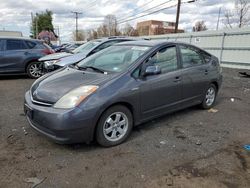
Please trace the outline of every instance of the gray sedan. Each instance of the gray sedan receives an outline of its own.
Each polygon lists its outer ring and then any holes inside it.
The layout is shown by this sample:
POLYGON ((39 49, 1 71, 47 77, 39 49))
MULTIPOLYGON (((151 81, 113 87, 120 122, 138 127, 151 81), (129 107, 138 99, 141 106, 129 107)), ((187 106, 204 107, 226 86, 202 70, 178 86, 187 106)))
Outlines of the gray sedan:
POLYGON ((196 47, 187 44, 157 41, 134 41, 117 44, 95 54, 83 60, 75 66, 70 66, 45 75, 35 82, 25 96, 24 110, 29 123, 34 129, 58 143, 70 143, 89 142, 95 139, 102 146, 113 146, 124 142, 128 137, 133 127, 154 118, 164 115, 168 113, 195 105, 199 105, 206 110, 214 106, 217 94, 222 82, 221 69, 217 58, 210 54, 196 47))

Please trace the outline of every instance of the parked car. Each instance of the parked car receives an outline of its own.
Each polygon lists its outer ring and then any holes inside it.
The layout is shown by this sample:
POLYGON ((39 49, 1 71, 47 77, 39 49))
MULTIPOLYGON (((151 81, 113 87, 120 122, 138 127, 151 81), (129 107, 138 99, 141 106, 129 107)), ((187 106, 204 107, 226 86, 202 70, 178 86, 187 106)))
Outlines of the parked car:
MULTIPOLYGON (((70 65, 75 64, 87 57, 112 45, 122 42, 130 41, 135 40, 143 40, 139 38, 123 37, 110 37, 108 38, 99 39, 91 41, 90 41, 78 48, 74 51, 74 54, 69 55, 61 54, 66 56, 64 57, 56 59, 58 60, 52 59, 54 60, 48 60, 48 59, 44 62, 44 66, 42 68, 42 72, 47 73, 63 67, 66 66, 70 65)), ((39 59, 44 61, 44 57, 43 59, 39 59)))
POLYGON ((81 42, 77 42, 75 43, 70 43, 72 44, 57 46, 59 47, 55 48, 55 52, 66 52, 70 53, 77 48, 83 44, 85 43, 81 42))
POLYGON ((196 47, 187 44, 179 43, 156 41, 132 41, 114 45, 91 56, 83 60, 75 66, 70 66, 45 75, 36 81, 25 95, 25 113, 30 124, 35 130, 59 143, 69 143, 88 142, 96 139, 99 144, 106 147, 116 145, 125 141, 128 137, 133 127, 149 120, 180 109, 195 105, 201 105, 205 110, 214 106, 217 94, 222 82, 222 76, 218 58, 196 47))
POLYGON ((39 64, 38 59, 45 55, 49 54, 54 53, 52 49, 41 41, 38 40, 28 39, 21 37, 0 37, 0 74, 26 73, 32 78, 36 78, 40 77, 41 73, 40 75, 39 64))
POLYGON ((52 62, 52 65, 54 61, 65 57, 74 55, 75 54, 82 53, 86 51, 88 51, 97 45, 102 41, 100 40, 95 40, 88 42, 80 46, 71 52, 60 52, 48 55, 45 56, 39 59, 39 61, 50 65, 52 62))

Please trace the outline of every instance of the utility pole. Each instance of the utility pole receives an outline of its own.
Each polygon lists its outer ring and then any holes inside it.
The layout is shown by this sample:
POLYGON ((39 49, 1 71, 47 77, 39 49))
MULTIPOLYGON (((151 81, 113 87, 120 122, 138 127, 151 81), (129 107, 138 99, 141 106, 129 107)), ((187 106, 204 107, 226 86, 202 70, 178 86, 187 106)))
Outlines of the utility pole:
POLYGON ((78 39, 78 19, 80 14, 81 14, 83 13, 79 12, 74 11, 76 12, 72 11, 71 13, 75 14, 76 24, 76 32, 75 30, 76 36, 76 42, 78 39))
POLYGON ((221 11, 221 6, 219 9, 218 17, 216 30, 218 30, 219 26, 220 19, 221 11))
POLYGON ((32 36, 37 39, 38 37, 38 23, 37 16, 34 18, 33 12, 31 12, 31 13, 32 27, 35 19, 35 33, 33 34, 36 36, 32 36))
POLYGON ((176 19, 175 28, 175 33, 179 32, 178 31, 179 18, 180 12, 181 0, 178 0, 177 9, 176 19))
MULTIPOLYGON (((181 0, 178 0, 177 9, 176 19, 175 28, 175 33, 179 32, 178 31, 179 20, 180 14, 181 0)), ((190 0, 186 2, 184 3, 191 3, 197 1, 195 0, 190 0)))

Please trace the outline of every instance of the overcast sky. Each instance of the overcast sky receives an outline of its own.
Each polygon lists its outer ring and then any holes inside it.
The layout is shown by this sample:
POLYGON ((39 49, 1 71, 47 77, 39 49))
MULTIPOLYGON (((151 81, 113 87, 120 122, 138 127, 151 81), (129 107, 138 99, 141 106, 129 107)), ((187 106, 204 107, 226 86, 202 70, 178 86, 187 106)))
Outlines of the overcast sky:
MULTIPOLYGON (((92 0, 24 0, 20 1, 14 0, 0 0, 0 29, 22 31, 25 36, 29 36, 30 32, 31 16, 31 12, 35 13, 38 12, 45 11, 46 9, 50 10, 54 13, 53 18, 53 23, 55 27, 60 27, 61 37, 64 41, 72 39, 72 32, 75 28, 75 21, 74 16, 70 11, 78 11, 84 13, 80 15, 79 24, 79 29, 84 29, 95 28, 100 24, 106 14, 115 14, 119 22, 119 20, 128 18, 128 16, 161 4, 169 0, 92 0)), ((199 0, 193 3, 183 3, 188 1, 189 0, 182 0, 180 23, 180 28, 190 31, 195 22, 203 19, 209 30, 210 29, 215 29, 219 10, 222 6, 222 14, 221 16, 223 19, 225 10, 234 8, 234 0, 199 0)), ((175 21, 176 5, 177 0, 173 0, 168 3, 162 5, 160 8, 171 6, 175 6, 173 8, 167 9, 160 12, 137 19, 129 22, 131 25, 135 26, 136 22, 151 19, 167 21, 175 21)), ((224 29, 225 25, 222 22, 219 27, 224 29)), ((121 23, 118 27, 122 27, 121 23)))

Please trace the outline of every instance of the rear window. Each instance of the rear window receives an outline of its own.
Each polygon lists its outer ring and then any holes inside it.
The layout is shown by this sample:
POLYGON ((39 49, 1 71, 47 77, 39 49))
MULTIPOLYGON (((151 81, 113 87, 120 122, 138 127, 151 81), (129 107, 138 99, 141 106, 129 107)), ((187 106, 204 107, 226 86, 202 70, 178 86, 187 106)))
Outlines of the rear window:
POLYGON ((35 48, 37 44, 35 42, 29 41, 25 41, 25 42, 29 49, 31 49, 35 48))
POLYGON ((26 45, 25 45, 24 41, 20 40, 7 40, 6 43, 6 50, 18 50, 27 49, 26 45))
POLYGON ((33 48, 36 49, 51 49, 50 46, 49 46, 46 44, 42 42, 37 42, 35 47, 33 48))

